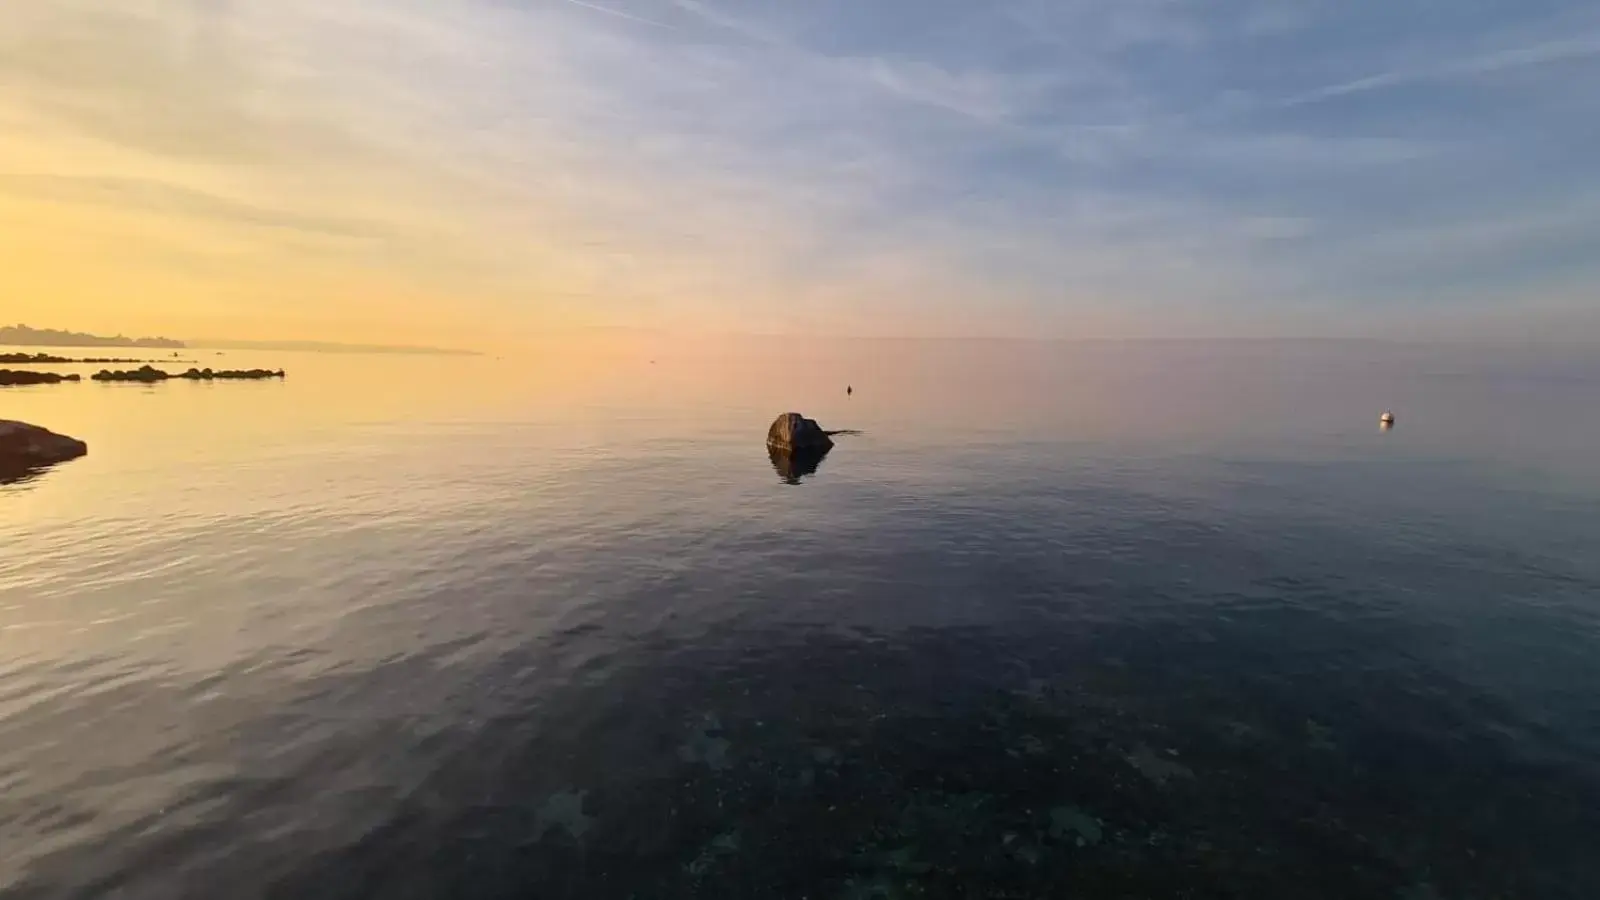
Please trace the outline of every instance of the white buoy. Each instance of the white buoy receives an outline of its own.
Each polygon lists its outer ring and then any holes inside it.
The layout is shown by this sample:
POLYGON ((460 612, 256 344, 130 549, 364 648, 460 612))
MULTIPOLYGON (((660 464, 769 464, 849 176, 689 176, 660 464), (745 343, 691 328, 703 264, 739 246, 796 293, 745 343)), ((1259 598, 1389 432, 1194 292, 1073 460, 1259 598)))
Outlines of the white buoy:
POLYGON ((1380 424, 1387 426, 1392 426, 1395 421, 1395 417, 1391 411, 1385 411, 1380 417, 1380 424))

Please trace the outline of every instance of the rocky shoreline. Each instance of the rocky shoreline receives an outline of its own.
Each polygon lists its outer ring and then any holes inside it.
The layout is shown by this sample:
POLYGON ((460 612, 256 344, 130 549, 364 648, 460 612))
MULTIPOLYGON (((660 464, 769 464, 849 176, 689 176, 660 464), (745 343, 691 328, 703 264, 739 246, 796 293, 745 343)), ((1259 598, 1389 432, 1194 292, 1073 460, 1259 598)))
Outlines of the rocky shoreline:
MULTIPOLYGON (((172 373, 147 365, 133 370, 102 370, 90 376, 92 381, 151 383, 173 380, 207 381, 218 380, 253 380, 282 379, 286 377, 284 370, 257 369, 237 370, 220 370, 191 368, 181 373, 172 373)), ((82 375, 20 370, 0 369, 0 387, 78 382, 82 380, 82 375)))
POLYGON ((284 370, 253 369, 245 370, 219 370, 191 368, 181 374, 174 374, 146 365, 134 370, 120 371, 102 370, 90 377, 93 381, 153 383, 169 380, 261 380, 286 377, 284 370))

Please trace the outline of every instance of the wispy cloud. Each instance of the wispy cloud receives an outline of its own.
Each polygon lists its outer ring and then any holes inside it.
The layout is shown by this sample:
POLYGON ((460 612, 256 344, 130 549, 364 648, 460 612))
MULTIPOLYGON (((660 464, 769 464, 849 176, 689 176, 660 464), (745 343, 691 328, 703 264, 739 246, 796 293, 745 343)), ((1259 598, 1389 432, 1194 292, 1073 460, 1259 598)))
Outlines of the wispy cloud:
POLYGON ((999 123, 1025 112, 1051 84, 1048 78, 1029 78, 985 72, 954 73, 926 62, 879 57, 871 57, 857 62, 864 77, 891 94, 913 102, 922 103, 977 120, 999 123))
POLYGON ((1011 18, 1037 37, 1046 39, 1062 47, 1082 52, 1094 47, 1100 52, 1115 53, 1143 47, 1196 48, 1207 42, 1223 25, 1219 22, 1209 22, 1191 5, 1161 0, 1127 0, 1115 3, 1051 2, 1044 0, 1010 0, 999 5, 999 14, 1011 18))
POLYGON ((748 40, 761 44, 794 49, 795 45, 789 39, 778 32, 761 26, 751 19, 728 13, 717 6, 702 0, 669 0, 673 6, 713 26, 730 32, 748 40))
POLYGON ((595 12, 635 23, 676 31, 677 27, 666 23, 611 7, 579 0, 558 0, 566 3, 591 10, 595 12))
POLYGON ((1281 103, 1285 106, 1301 106, 1342 97, 1421 83, 1454 81, 1526 68, 1536 67, 1600 56, 1600 33, 1552 40, 1531 45, 1501 49, 1460 58, 1443 60, 1427 65, 1383 71, 1326 86, 1288 98, 1281 103))

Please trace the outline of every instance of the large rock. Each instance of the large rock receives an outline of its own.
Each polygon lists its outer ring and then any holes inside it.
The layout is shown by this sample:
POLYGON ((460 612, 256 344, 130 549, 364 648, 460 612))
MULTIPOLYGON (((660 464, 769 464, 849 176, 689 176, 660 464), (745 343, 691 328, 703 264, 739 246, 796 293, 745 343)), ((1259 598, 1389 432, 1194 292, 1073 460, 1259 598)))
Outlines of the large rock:
POLYGON ((87 454, 87 446, 84 442, 52 432, 40 427, 16 421, 0 420, 0 476, 21 472, 75 459, 87 454))
POLYGON ((787 451, 825 451, 833 447, 834 443, 828 433, 821 428, 816 421, 804 417, 797 413, 790 412, 779 415, 769 428, 767 443, 769 447, 787 451))

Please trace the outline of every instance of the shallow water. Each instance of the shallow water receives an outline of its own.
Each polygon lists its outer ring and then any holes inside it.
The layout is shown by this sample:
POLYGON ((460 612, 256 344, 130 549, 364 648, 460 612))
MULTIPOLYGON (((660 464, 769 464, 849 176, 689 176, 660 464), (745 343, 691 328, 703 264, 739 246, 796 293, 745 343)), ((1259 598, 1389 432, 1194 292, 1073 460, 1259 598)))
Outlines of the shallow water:
POLYGON ((205 364, 288 368, 283 383, 44 386, 0 391, 0 412, 89 440, 91 456, 0 488, 0 886, 17 897, 1519 897, 1600 897, 1600 466, 1600 355, 1576 350, 1441 349, 1347 343, 650 343, 639 340, 500 359, 230 353, 205 364), (792 407, 851 434, 809 474, 774 464, 761 443, 771 416, 792 407))

